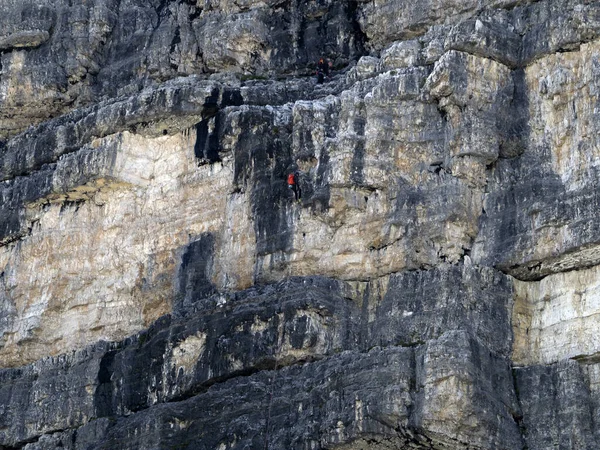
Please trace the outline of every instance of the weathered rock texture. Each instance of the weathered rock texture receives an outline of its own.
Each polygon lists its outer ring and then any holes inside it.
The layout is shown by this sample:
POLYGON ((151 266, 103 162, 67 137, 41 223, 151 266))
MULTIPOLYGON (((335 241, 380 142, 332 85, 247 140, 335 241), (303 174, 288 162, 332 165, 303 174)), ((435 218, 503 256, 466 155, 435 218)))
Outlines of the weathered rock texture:
POLYGON ((600 281, 599 171, 600 3, 580 0, 410 1, 154 0, 4 0, 0 13, 0 449, 387 449, 600 449, 600 281), (319 85, 312 74, 321 55, 333 63, 332 76, 319 85), (298 173, 299 202, 287 185, 287 174, 298 173))

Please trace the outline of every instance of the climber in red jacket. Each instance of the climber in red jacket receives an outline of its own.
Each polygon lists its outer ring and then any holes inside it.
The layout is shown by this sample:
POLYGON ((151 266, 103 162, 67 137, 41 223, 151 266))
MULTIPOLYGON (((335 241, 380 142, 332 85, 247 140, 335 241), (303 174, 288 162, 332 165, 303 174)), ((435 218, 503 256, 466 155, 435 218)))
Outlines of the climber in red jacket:
POLYGON ((293 190, 295 200, 298 201, 300 200, 300 191, 299 187, 297 183, 298 179, 297 172, 295 173, 290 173, 287 178, 288 186, 289 189, 293 190))

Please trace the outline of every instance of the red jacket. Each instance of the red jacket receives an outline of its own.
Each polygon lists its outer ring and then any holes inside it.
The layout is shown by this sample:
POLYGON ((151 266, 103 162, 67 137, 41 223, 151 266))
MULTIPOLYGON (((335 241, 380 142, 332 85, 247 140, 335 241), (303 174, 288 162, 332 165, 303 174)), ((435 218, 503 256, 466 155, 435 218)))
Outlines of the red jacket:
POLYGON ((295 175, 292 173, 288 175, 287 181, 289 185, 295 185, 296 183, 295 179, 295 175))

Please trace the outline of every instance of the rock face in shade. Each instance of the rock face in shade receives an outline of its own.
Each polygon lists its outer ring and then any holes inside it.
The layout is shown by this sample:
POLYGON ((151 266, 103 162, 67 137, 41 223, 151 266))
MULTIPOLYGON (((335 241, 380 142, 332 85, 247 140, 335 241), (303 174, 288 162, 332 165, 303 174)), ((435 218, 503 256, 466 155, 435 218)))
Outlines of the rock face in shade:
POLYGON ((229 71, 260 75, 281 73, 308 72, 308 64, 314 65, 315 54, 325 54, 336 58, 336 64, 343 65, 361 55, 363 36, 355 21, 357 2, 297 2, 285 3, 274 1, 218 2, 126 0, 70 1, 65 0, 21 1, 9 0, 3 7, 0 46, 3 76, 0 82, 0 137, 10 136, 36 123, 68 111, 75 107, 89 105, 104 99, 132 95, 142 88, 181 76, 229 71))
POLYGON ((526 440, 532 448, 598 448, 598 401, 599 363, 588 361, 581 363, 571 360, 565 360, 552 365, 521 368, 515 370, 516 381, 520 391, 520 403, 523 409, 523 429, 526 440))
POLYGON ((6 1, 0 7, 0 436, 1 449, 342 449, 563 450, 600 448, 600 339, 598 187, 600 160, 596 114, 600 84, 600 4, 580 0, 498 1, 243 1, 124 0, 6 1), (320 85, 314 76, 319 56, 332 62, 332 74, 320 85), (295 172, 299 201, 286 183, 295 172))
POLYGON ((351 284, 320 278, 294 278, 263 288, 246 290, 227 298, 219 294, 177 310, 174 318, 162 318, 147 331, 116 344, 101 343, 64 357, 44 359, 27 367, 2 371, 1 402, 7 407, 3 420, 3 442, 16 447, 42 434, 52 434, 56 446, 62 440, 68 448, 164 448, 196 441, 196 448, 243 445, 257 447, 267 439, 271 448, 289 448, 294 445, 336 445, 363 439, 374 439, 398 446, 407 443, 429 446, 433 443, 455 445, 468 441, 480 448, 520 448, 521 436, 514 418, 519 410, 512 383, 506 336, 488 335, 481 329, 502 323, 509 330, 507 314, 510 290, 507 277, 493 271, 447 266, 439 269, 390 277, 388 291, 376 293, 383 298, 370 315, 347 296, 359 295, 351 284), (404 317, 398 317, 398 309, 418 316, 432 325, 432 331, 421 336, 406 327, 404 317), (442 290, 425 297, 422 292, 424 280, 435 282, 442 290), (86 434, 101 424, 105 438, 99 443, 86 434), (477 287, 475 295, 461 295, 459 288, 467 283, 477 287), (126 437, 148 427, 153 429, 128 443, 126 437), (33 393, 41 399, 33 406, 25 392, 33 393), (67 428, 79 429, 75 434, 54 435, 67 428), (176 422, 182 433, 166 431, 176 422), (465 313, 477 301, 477 311, 465 313), (124 417, 114 422, 115 413, 124 417), (428 311, 438 308, 435 317, 428 311))

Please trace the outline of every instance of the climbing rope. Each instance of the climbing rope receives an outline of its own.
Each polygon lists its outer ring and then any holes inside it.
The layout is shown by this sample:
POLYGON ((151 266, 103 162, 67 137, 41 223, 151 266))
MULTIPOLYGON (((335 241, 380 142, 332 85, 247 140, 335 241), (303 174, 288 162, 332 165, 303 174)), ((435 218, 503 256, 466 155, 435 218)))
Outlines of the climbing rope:
MULTIPOLYGON (((271 417, 271 413, 273 396, 275 380, 278 374, 277 370, 278 366, 278 361, 276 356, 277 352, 277 345, 279 341, 279 331, 277 337, 274 344, 274 349, 273 353, 275 360, 274 372, 270 382, 269 391, 269 397, 267 410, 267 414, 265 436, 265 443, 264 450, 268 450, 269 444, 269 433, 271 417)), ((283 296, 279 296, 279 311, 283 311, 283 296)), ((283 331, 281 338, 283 344, 283 342, 285 331, 283 331)), ((288 286, 288 280, 285 283, 286 291, 288 286)), ((282 329, 285 330, 285 327, 282 329)))
POLYGON ((269 390, 269 397, 267 411, 266 427, 265 434, 265 445, 264 450, 268 450, 269 442, 269 432, 271 416, 271 411, 272 403, 274 388, 274 382, 277 375, 277 368, 278 362, 275 358, 275 363, 273 377, 272 375, 269 390))

